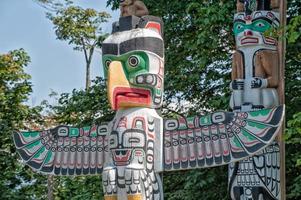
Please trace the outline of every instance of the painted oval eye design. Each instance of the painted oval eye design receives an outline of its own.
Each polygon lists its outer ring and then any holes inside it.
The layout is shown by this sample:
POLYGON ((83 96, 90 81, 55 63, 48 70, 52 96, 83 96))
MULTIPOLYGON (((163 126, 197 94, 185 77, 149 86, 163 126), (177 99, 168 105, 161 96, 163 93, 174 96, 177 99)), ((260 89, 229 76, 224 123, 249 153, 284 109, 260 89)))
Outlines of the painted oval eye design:
POLYGON ((234 30, 233 30, 235 35, 239 34, 239 33, 243 32, 243 31, 245 28, 245 24, 244 24, 241 22, 235 22, 234 25, 234 30))
POLYGON ((239 24, 239 25, 236 26, 237 29, 240 30, 244 27, 243 26, 239 24))
POLYGON ((132 137, 134 138, 129 138, 129 143, 140 143, 140 139, 138 138, 136 138, 132 137))
POLYGON ((265 26, 265 24, 260 22, 256 24, 256 26, 261 28, 265 26))
POLYGON ((106 69, 108 69, 112 61, 111 60, 107 60, 106 59, 105 64, 106 69))
POLYGON ((138 57, 136 56, 130 56, 128 59, 128 64, 132 67, 137 67, 139 65, 140 61, 138 57))
POLYGON ((109 140, 110 148, 117 148, 118 144, 118 138, 117 134, 119 133, 114 133, 114 131, 112 135, 111 133, 109 140))

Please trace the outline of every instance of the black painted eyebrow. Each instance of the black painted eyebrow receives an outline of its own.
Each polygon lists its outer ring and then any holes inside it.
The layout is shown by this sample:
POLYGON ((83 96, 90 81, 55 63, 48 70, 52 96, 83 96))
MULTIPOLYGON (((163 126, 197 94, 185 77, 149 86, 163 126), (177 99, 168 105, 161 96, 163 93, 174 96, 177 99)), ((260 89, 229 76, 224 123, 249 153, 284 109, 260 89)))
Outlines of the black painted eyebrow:
POLYGON ((252 23, 258 21, 258 20, 262 20, 266 21, 271 24, 273 24, 273 21, 271 19, 264 17, 259 17, 254 19, 253 18, 252 23))
POLYGON ((103 43, 102 46, 102 54, 104 55, 108 54, 113 55, 118 55, 118 44, 112 43, 103 43))
POLYGON ((240 22, 245 24, 247 22, 244 20, 240 19, 236 19, 235 18, 234 23, 240 22))
POLYGON ((162 39, 157 38, 153 37, 138 37, 140 38, 135 38, 125 41, 120 44, 120 54, 123 54, 131 51, 138 50, 143 50, 152 52, 156 54, 161 57, 163 57, 164 51, 164 45, 162 39))

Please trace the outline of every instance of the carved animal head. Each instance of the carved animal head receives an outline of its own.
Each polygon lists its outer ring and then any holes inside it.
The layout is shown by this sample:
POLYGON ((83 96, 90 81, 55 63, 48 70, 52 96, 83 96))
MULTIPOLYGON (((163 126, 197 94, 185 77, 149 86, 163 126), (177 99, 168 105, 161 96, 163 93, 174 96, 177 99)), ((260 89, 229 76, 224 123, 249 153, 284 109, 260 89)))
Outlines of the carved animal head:
POLYGON ((255 46, 259 45, 268 46, 277 46, 277 38, 272 37, 267 35, 273 33, 272 29, 277 29, 279 26, 279 14, 271 11, 254 11, 251 15, 247 15, 244 13, 239 13, 235 15, 234 24, 234 31, 236 42, 237 47, 242 48, 248 46, 255 46), (268 32, 272 32, 268 34, 268 32))
POLYGON ((144 163, 145 154, 146 138, 145 131, 138 129, 129 129, 131 130, 126 130, 122 132, 117 131, 113 131, 110 136, 110 150, 112 154, 114 164, 117 166, 124 166, 128 165, 132 163, 143 165, 144 163))
POLYGON ((146 160, 147 144, 153 139, 148 137, 148 123, 145 117, 141 116, 133 116, 129 115, 131 116, 126 116, 119 118, 113 126, 114 131, 110 134, 109 143, 109 148, 112 154, 113 161, 114 165, 119 166, 126 166, 130 164, 134 164, 138 166, 146 166, 146 160))
POLYGON ((134 3, 135 0, 120 0, 120 6, 128 6, 134 3))
POLYGON ((163 40, 161 36, 160 23, 147 23, 144 28, 137 28, 130 30, 115 33, 109 36, 103 43, 103 58, 102 56, 105 75, 107 79, 108 98, 113 110, 124 109, 134 107, 138 107, 157 108, 161 107, 163 91, 164 75, 164 49, 163 40))

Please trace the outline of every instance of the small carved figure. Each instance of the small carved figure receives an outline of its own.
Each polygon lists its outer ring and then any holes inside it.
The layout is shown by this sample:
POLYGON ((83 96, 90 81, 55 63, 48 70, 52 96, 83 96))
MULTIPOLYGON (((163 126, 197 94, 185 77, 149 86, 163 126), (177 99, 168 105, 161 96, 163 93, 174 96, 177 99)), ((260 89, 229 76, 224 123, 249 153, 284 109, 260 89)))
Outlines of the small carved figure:
POLYGON ((234 30, 236 41, 237 51, 233 54, 232 80, 231 88, 233 89, 233 93, 231 101, 231 106, 233 110, 243 110, 269 108, 279 105, 277 90, 279 79, 279 65, 278 60, 279 56, 277 50, 277 39, 263 35, 265 32, 280 25, 277 14, 270 11, 258 11, 249 16, 244 13, 237 14, 234 23, 234 30))
POLYGON ((121 0, 120 3, 121 16, 123 17, 130 16, 134 15, 135 16, 139 17, 150 14, 147 8, 143 2, 138 0, 121 0))
POLYGON ((252 11, 259 10, 263 10, 278 9, 280 5, 279 6, 280 2, 279 0, 237 0, 237 12, 250 12, 248 13, 249 15, 252 11))

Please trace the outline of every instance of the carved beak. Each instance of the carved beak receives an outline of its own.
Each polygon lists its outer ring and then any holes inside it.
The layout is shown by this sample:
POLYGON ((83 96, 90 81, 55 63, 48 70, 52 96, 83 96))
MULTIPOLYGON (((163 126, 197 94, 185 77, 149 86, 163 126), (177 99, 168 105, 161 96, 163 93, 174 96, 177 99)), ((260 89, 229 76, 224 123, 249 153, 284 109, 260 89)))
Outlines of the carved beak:
POLYGON ((114 96, 114 90, 119 87, 125 87, 129 88, 130 86, 128 81, 123 70, 122 63, 118 61, 114 61, 110 64, 108 72, 108 91, 107 89, 108 94, 109 102, 112 108, 112 109, 117 110, 118 108, 119 107, 115 104, 117 103, 114 96))
POLYGON ((122 63, 118 61, 114 61, 110 64, 108 72, 108 84, 107 82, 108 90, 107 89, 108 93, 109 102, 112 108, 112 109, 116 110, 124 108, 137 107, 149 107, 151 104, 151 97, 150 90, 139 88, 131 87, 123 69, 122 63))

